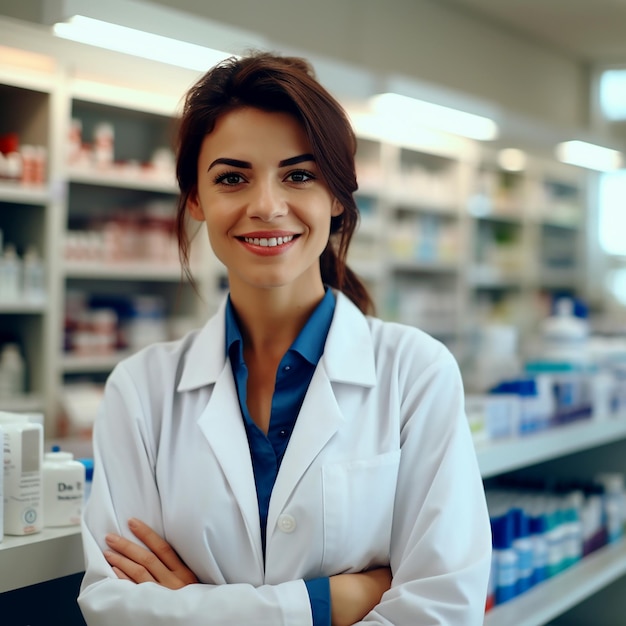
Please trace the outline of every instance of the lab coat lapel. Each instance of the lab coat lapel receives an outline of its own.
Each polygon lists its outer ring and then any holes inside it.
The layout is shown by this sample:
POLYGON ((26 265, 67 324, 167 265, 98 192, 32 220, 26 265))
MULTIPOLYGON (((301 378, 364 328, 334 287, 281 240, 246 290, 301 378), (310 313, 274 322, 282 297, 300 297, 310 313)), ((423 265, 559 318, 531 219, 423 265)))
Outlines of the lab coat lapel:
POLYGON ((346 418, 341 407, 349 405, 350 391, 375 386, 376 376, 372 339, 366 318, 342 293, 336 293, 336 307, 323 354, 311 381, 283 459, 272 494, 268 516, 268 536, 275 524, 290 495, 310 465, 337 431, 346 418))
POLYGON ((263 559, 260 538, 260 527, 256 489, 248 443, 230 363, 227 359, 224 368, 216 381, 209 402, 197 422, 220 464, 245 521, 250 543, 255 553, 259 567, 263 569, 263 559))
POLYGON ((268 536, 275 524, 290 495, 309 466, 339 428, 344 419, 332 388, 331 382, 321 362, 316 369, 310 384, 283 459, 272 494, 268 515, 268 536))

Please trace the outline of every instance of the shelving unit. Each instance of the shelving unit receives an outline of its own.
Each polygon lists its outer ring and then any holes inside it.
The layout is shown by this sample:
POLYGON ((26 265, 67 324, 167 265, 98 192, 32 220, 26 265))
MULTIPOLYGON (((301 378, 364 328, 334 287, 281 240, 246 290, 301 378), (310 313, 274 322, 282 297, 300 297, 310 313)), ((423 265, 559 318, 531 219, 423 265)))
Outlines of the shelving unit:
POLYGON ((0 593, 6 592, 41 583, 84 571, 83 552, 79 527, 56 528, 58 529, 47 528, 37 534, 25 536, 5 536, 0 545, 0 593))
MULTIPOLYGON (((432 133, 381 140, 370 128, 356 124, 359 143, 357 152, 361 222, 348 261, 372 289, 379 316, 416 325, 442 339, 464 363, 475 327, 491 314, 505 315, 515 309, 524 320, 523 332, 528 332, 536 322, 536 299, 560 291, 584 295, 582 234, 585 228, 585 173, 581 170, 532 157, 525 172, 507 173, 498 166, 494 149, 475 142, 432 133), (493 240, 518 242, 513 254, 503 246, 488 247, 493 240)), ((0 402, 0 409, 46 412, 47 435, 54 438, 59 389, 63 381, 90 378, 101 381, 130 349, 104 354, 76 354, 62 351, 65 306, 70 293, 77 290, 109 296, 142 293, 161 296, 178 307, 167 311, 201 323, 218 302, 225 274, 200 233, 192 262, 205 303, 200 303, 186 284, 181 286, 179 265, 123 259, 109 264, 98 260, 64 259, 63 244, 73 230, 93 227, 122 207, 127 215, 138 213, 141 206, 154 201, 173 205, 177 191, 172 171, 164 175, 143 166, 157 149, 169 144, 181 90, 168 97, 142 87, 128 88, 110 78, 86 79, 51 61, 47 72, 0 64, 0 106, 16 114, 0 122, 0 132, 18 130, 25 140, 48 146, 49 174, 44 185, 36 188, 0 181, 0 227, 21 246, 32 241, 40 246, 47 266, 49 296, 44 303, 0 302, 0 328, 14 333, 23 342, 31 375, 28 395, 0 402), (81 119, 84 139, 89 142, 97 123, 111 121, 115 130, 116 161, 138 161, 129 169, 68 163, 66 149, 72 117, 81 119)), ((539 626, 626 574, 626 549, 623 544, 601 550, 568 571, 487 614, 485 626, 539 626)), ((477 447, 483 479, 549 462, 560 463, 567 458, 626 441, 626 419, 611 419, 575 424, 537 435, 477 447)), ((79 530, 47 530, 37 536, 6 539, 0 546, 0 592, 82 571, 83 564, 79 530)))
MULTIPOLYGON (((45 179, 35 183, 12 179, 0 181, 0 230, 2 234, 2 248, 12 244, 20 257, 29 246, 35 246, 48 270, 46 278, 46 297, 32 301, 19 292, 15 296, 0 295, 0 344, 17 343, 24 361, 26 381, 25 393, 15 397, 0 397, 0 409, 44 413, 50 404, 53 388, 49 373, 54 357, 52 347, 54 339, 51 302, 54 298, 55 283, 49 269, 54 267, 54 250, 51 238, 54 228, 54 218, 57 207, 49 178, 54 166, 47 162, 45 179)), ((48 73, 23 72, 3 68, 0 73, 0 104, 4 113, 0 122, 0 135, 6 136, 19 135, 21 145, 41 146, 49 154, 53 139, 54 83, 48 73)))
MULTIPOLYGON (((542 583, 513 600, 490 610, 485 617, 484 626, 542 626, 626 574, 626 542, 622 541, 602 548, 559 575, 542 583)), ((476 447, 482 477, 486 478, 522 467, 592 449, 598 446, 626 441, 626 416, 584 422, 561 427, 521 439, 513 439, 476 447)), ((60 529, 46 529, 41 533, 24 537, 5 537, 0 546, 0 593, 83 571, 83 555, 79 527, 60 529), (42 563, 41 567, 33 567, 32 563, 42 563)))
MULTIPOLYGON (((602 548, 553 578, 543 582, 509 602, 495 607, 488 612, 484 622, 484 626, 543 626, 586 599, 626 575, 626 540, 602 548)), ((570 465, 578 467, 577 456, 603 449, 603 446, 618 446, 621 451, 626 441, 626 414, 621 416, 585 420, 562 426, 544 432, 477 445, 477 455, 482 478, 486 479, 517 470, 528 469, 545 462, 556 464, 567 460, 570 465)))
POLYGON ((534 587, 514 600, 491 609, 485 617, 484 626, 543 626, 552 620, 604 588, 626 574, 626 543, 622 541, 618 544, 608 545, 588 556, 579 563, 555 577, 534 587))

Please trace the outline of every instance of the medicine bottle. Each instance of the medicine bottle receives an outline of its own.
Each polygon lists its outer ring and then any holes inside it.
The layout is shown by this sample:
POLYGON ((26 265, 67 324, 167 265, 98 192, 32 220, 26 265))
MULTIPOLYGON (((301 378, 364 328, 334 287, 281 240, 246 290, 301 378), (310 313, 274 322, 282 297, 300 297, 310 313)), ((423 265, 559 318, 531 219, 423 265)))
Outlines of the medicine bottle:
POLYGON ((41 424, 31 422, 26 415, 4 412, 0 412, 0 424, 4 432, 3 444, 4 462, 3 498, 4 504, 4 535, 24 535, 40 532, 43 526, 42 477, 43 431, 41 424))
POLYGON ((22 290, 24 299, 29 302, 41 302, 45 301, 46 294, 45 273, 44 265, 37 249, 34 245, 29 245, 25 251, 23 259, 23 275, 22 290))
POLYGON ((18 397, 25 393, 25 378, 26 370, 24 361, 19 346, 13 343, 8 343, 0 348, 0 399, 18 397))
POLYGON ((44 504, 44 526, 49 527, 80 525, 84 501, 85 475, 85 466, 74 458, 72 452, 56 451, 45 452, 43 466, 44 504))

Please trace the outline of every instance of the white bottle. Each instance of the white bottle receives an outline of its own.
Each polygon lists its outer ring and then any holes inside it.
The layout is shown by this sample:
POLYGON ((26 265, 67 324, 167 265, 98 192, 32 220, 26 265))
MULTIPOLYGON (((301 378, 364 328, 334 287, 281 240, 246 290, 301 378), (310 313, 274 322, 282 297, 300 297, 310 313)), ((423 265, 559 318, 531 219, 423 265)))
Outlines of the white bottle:
POLYGON ((0 412, 0 424, 4 431, 3 449, 4 453, 4 492, 3 496, 4 510, 4 535, 26 535, 42 531, 43 526, 42 475, 43 441, 43 429, 41 425, 29 421, 28 416, 14 413, 0 412))
POLYGON ((4 430, 0 424, 0 543, 2 542, 4 533, 4 430))
POLYGON ((574 301, 570 298, 562 297, 555 303, 555 313, 544 320, 542 330, 542 338, 544 345, 544 354, 546 358, 560 361, 575 362, 583 362, 587 360, 588 334, 588 323, 574 314, 574 301))
POLYGON ((7 343, 2 348, 0 352, 0 398, 11 398, 18 397, 25 393, 25 364, 18 345, 13 343, 7 343))
POLYGON ((23 297, 26 301, 38 303, 45 301, 46 290, 45 281, 45 269, 41 258, 35 246, 32 245, 27 247, 23 260, 23 266, 22 271, 23 275, 22 288, 23 297))
POLYGON ((46 527, 72 526, 80 524, 84 500, 85 478, 85 467, 80 461, 75 461, 72 452, 52 451, 44 454, 43 470, 44 514, 44 523, 46 527))
POLYGON ((5 302, 15 302, 20 298, 21 292, 21 286, 20 282, 21 274, 21 262, 18 256, 14 244, 6 244, 4 251, 0 260, 0 303, 5 302))

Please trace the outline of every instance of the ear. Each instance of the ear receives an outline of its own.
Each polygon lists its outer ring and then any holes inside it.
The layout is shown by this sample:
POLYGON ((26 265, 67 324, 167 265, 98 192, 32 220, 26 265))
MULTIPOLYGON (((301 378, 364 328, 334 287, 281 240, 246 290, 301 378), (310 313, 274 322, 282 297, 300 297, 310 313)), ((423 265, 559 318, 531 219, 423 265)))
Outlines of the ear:
POLYGON ((339 201, 335 198, 333 198, 331 209, 331 217, 335 217, 342 214, 344 212, 344 208, 339 201))
POLYGON ((204 221, 205 219, 204 212, 201 206, 196 188, 189 196, 186 206, 190 214, 195 220, 200 221, 204 221))

